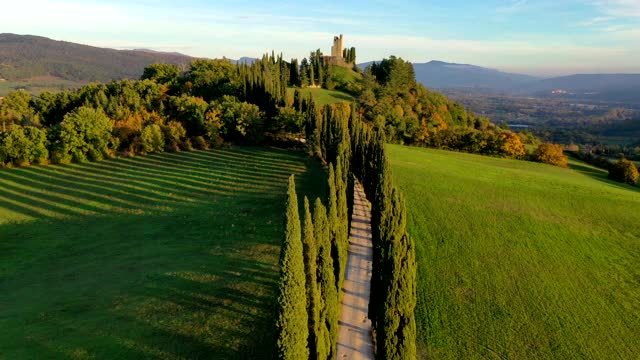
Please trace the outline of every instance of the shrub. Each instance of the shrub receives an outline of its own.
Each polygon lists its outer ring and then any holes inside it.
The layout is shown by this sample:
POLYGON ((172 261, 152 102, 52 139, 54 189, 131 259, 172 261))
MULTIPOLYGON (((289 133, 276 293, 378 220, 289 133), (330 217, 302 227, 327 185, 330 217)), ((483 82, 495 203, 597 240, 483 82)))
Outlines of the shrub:
POLYGON ((156 124, 151 124, 146 126, 145 126, 140 137, 142 148, 143 151, 147 153, 158 152, 162 152, 165 147, 165 142, 164 135, 160 126, 156 124))
POLYGON ((617 162, 610 165, 609 170, 608 178, 615 181, 632 185, 636 185, 640 176, 637 168, 634 163, 626 159, 622 158, 617 162))
POLYGON ((534 161, 563 167, 567 167, 567 158, 564 154, 562 146, 555 144, 545 143, 538 146, 533 155, 534 161))
POLYGON ((203 150, 208 148, 208 144, 204 137, 200 136, 194 136, 196 137, 192 137, 190 142, 194 149, 203 150))
POLYGON ((55 141, 53 158, 54 162, 58 162, 65 163, 71 161, 81 162, 87 160, 100 160, 110 155, 110 148, 117 147, 117 140, 113 138, 111 132, 113 127, 113 123, 102 110, 97 110, 89 107, 83 106, 65 115, 63 120, 54 134, 55 141))
POLYGON ((164 135, 165 151, 174 152, 180 151, 180 147, 183 143, 186 138, 186 131, 180 122, 173 121, 169 121, 166 125, 162 125, 161 127, 164 135))
POLYGON ((46 146, 47 139, 45 130, 30 126, 24 127, 17 125, 11 125, 6 132, 0 132, 0 164, 27 165, 31 163, 45 163, 49 155, 46 146))
POLYGON ((518 158, 524 156, 526 153, 525 148, 522 142, 520 137, 516 134, 512 132, 504 132, 499 135, 500 141, 500 151, 503 156, 508 157, 518 158))

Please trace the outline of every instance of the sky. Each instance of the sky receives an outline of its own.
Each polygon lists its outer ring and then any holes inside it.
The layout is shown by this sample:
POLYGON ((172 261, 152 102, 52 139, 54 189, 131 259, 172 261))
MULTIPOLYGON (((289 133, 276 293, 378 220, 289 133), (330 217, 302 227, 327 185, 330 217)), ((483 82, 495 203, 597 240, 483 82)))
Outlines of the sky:
POLYGON ((216 58, 258 57, 265 52, 281 52, 286 59, 307 57, 310 51, 318 48, 329 54, 333 36, 342 33, 345 37, 345 46, 357 48, 357 62, 378 60, 393 55, 417 63, 433 60, 479 65, 506 71, 545 76, 580 73, 640 73, 640 0, 484 0, 408 1, 376 0, 336 1, 332 0, 298 1, 225 0, 215 1, 189 0, 175 1, 157 0, 40 0, 22 1, 0 0, 3 15, 0 24, 0 32, 37 35, 95 46, 123 49, 144 48, 162 51, 175 51, 194 56, 216 58))

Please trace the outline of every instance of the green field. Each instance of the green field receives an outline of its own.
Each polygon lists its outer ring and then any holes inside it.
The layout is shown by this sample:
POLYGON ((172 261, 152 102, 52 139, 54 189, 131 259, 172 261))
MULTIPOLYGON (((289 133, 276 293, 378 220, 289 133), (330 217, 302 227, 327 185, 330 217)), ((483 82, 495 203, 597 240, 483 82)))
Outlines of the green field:
POLYGON ((265 358, 274 345, 273 320, 277 288, 279 247, 282 239, 286 181, 290 173, 296 173, 299 193, 314 195, 325 191, 324 171, 305 155, 273 149, 237 148, 230 150, 184 152, 61 166, 39 166, 0 170, 0 359, 116 359, 127 358, 191 359, 200 358, 231 359, 265 358))
POLYGON ((87 84, 60 79, 53 79, 49 80, 43 79, 41 80, 30 80, 8 81, 0 81, 0 97, 6 96, 9 92, 19 90, 24 90, 36 96, 46 91, 53 92, 58 92, 64 90, 78 88, 87 84))
POLYGON ((313 96, 315 103, 321 105, 325 105, 343 102, 348 102, 350 103, 354 101, 354 98, 350 95, 346 93, 340 91, 334 90, 329 90, 321 88, 300 88, 296 89, 292 88, 287 88, 287 95, 290 101, 293 102, 294 91, 297 90, 301 92, 305 96, 309 94, 313 96))
POLYGON ((575 161, 570 161, 571 170, 541 164, 442 151, 396 146, 388 146, 394 175, 407 200, 409 232, 416 241, 419 273, 417 318, 421 359, 637 359, 640 353, 640 189, 608 181, 606 172, 575 161))

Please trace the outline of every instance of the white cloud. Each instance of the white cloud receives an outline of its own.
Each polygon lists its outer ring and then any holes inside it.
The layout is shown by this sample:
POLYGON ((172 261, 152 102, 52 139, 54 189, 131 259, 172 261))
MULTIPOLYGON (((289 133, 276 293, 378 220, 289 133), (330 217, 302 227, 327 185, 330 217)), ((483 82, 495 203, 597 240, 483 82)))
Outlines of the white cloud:
POLYGON ((596 25, 597 25, 615 20, 617 18, 610 16, 600 16, 602 17, 597 17, 593 18, 593 19, 578 23, 577 26, 584 27, 590 27, 596 25))
POLYGON ((595 3, 601 10, 601 11, 609 16, 616 17, 640 17, 640 0, 600 0, 595 3))

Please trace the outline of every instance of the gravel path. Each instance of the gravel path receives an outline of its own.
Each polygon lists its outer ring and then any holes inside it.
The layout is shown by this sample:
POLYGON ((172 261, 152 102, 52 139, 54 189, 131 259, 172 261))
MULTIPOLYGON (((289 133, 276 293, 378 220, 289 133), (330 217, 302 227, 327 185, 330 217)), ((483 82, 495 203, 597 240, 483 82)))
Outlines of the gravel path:
POLYGON ((370 293, 371 270, 372 262, 371 217, 367 202, 361 185, 356 183, 354 191, 354 208, 351 226, 349 252, 344 285, 339 335, 337 347, 337 359, 373 359, 372 328, 371 321, 367 318, 370 293))

